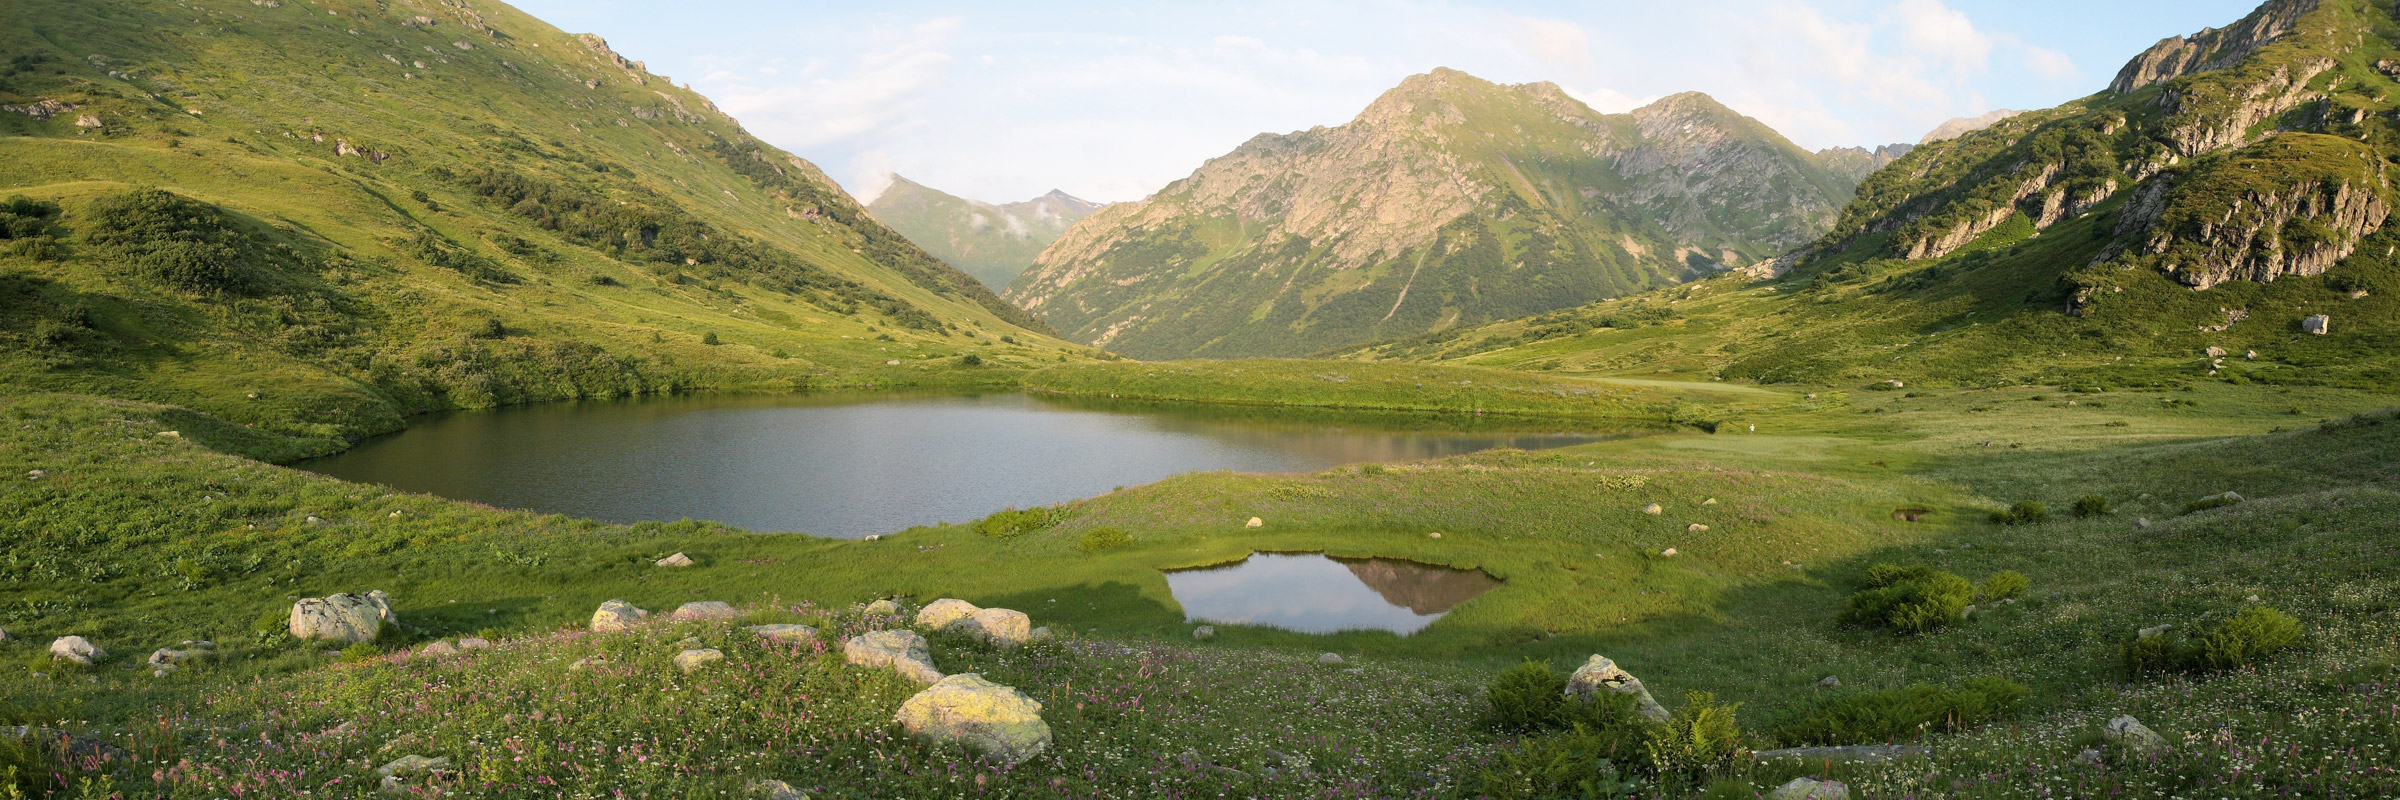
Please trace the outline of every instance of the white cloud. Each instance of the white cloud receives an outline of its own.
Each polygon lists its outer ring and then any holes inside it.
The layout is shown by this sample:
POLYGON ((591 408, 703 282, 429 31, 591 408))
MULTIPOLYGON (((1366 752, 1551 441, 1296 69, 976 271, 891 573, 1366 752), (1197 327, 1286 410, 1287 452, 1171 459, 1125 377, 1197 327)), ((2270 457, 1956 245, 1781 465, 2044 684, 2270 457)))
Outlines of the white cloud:
POLYGON ((786 147, 807 148, 888 135, 894 129, 917 124, 917 104, 926 91, 942 81, 953 58, 947 50, 964 24, 958 17, 944 17, 917 24, 903 33, 879 32, 879 47, 861 54, 847 71, 836 74, 821 61, 813 60, 802 70, 800 82, 752 84, 728 69, 704 79, 709 93, 725 110, 786 147))
POLYGON ((861 152, 851 159, 850 174, 861 177, 854 180, 849 192, 862 203, 871 203, 893 184, 895 175, 894 160, 888 153, 878 148, 861 152))
POLYGON ((2026 68, 2038 75, 2054 81, 2070 79, 2078 76, 2080 71, 2069 56, 2059 50, 2030 45, 2023 45, 2026 68))
POLYGON ((1986 66, 1994 44, 1992 39, 1978 30, 1966 14, 1947 7, 1939 0, 1901 0, 1893 12, 1901 22, 1904 45, 1919 54, 1938 60, 1948 60, 1960 69, 1981 70, 1986 66))
POLYGON ((1591 43, 1589 36, 1582 27, 1571 22, 1549 19, 1518 18, 1513 20, 1514 36, 1519 47, 1532 56, 1538 64, 1547 67, 1587 67, 1592 64, 1591 43))

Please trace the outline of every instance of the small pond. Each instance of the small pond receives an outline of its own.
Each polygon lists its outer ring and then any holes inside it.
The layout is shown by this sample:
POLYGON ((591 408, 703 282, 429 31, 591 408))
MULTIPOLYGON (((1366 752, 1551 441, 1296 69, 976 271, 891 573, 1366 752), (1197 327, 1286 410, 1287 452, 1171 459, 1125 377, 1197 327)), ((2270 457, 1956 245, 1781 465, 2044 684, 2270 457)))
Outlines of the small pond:
POLYGON ((329 476, 498 506, 623 522, 707 519, 761 531, 793 531, 850 539, 943 522, 967 522, 1004 509, 1058 504, 1193 471, 1307 472, 1345 463, 1418 460, 1503 447, 1541 450, 1627 434, 1575 429, 1575 423, 1449 415, 1337 414, 1301 410, 1054 399, 1011 393, 979 396, 701 396, 549 404, 434 417, 341 454, 296 465, 329 476))
POLYGON ((1235 564, 1166 572, 1169 588, 1190 622, 1261 625, 1306 633, 1329 633, 1352 630, 1386 630, 1406 636, 1429 625, 1453 607, 1501 585, 1499 580, 1480 570, 1463 570, 1411 561, 1385 558, 1352 559, 1313 554, 1257 553, 1235 564))

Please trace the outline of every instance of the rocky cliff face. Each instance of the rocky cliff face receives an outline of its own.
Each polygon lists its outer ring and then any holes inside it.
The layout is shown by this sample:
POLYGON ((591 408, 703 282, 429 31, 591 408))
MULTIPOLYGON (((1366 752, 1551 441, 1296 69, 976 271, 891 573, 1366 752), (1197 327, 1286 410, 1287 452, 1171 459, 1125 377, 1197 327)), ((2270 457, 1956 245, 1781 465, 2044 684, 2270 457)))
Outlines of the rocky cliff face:
POLYGON ((941 260, 967 273, 997 291, 1031 266, 1039 253, 1074 224, 1102 206, 1055 190, 1032 200, 1006 204, 994 204, 960 198, 895 175, 893 184, 868 205, 868 212, 941 260))
POLYGON ((2374 29, 2389 14, 2364 0, 2272 0, 2230 27, 2167 40, 2129 62, 2107 93, 2054 109, 1997 119, 1983 134, 1933 140, 1866 180, 1832 233, 1808 250, 1815 257, 1867 243, 1890 256, 1913 260, 1946 258, 2021 215, 2040 231, 2085 216, 2134 189, 2100 261, 2123 257, 2167 271, 2197 289, 2231 280, 2271 280, 2282 274, 2319 274, 2382 224, 2385 190, 2379 173, 2358 173, 2359 156, 2325 144, 2382 140, 2391 125, 2374 111, 2395 86, 2390 75, 2352 76, 2336 67, 2347 53, 2371 63, 2391 56, 2394 44, 2374 29), (2271 175, 2280 177, 2263 183, 2233 179, 2271 175))
POLYGON ((1964 117, 1947 120, 1921 138, 1920 145, 1949 140, 1977 131, 1985 129, 2001 121, 2025 113, 2017 110, 2001 109, 1973 117, 1964 117))
POLYGON ((1897 160, 1917 146, 1905 143, 1878 146, 1872 150, 1862 147, 1844 147, 1821 150, 1816 155, 1821 164, 1830 172, 1848 181, 1855 183, 1863 180, 1875 171, 1897 160))
POLYGON ((1601 115, 1549 83, 1501 87, 1453 70, 1412 77, 1341 126, 1257 137, 1142 202, 1111 207, 1083 221, 1052 245, 1006 294, 1081 340, 1140 357, 1299 355, 1357 342, 1554 309, 1762 259, 1823 232, 1855 183, 1773 132, 1699 94, 1678 95, 1624 115, 1601 115))
POLYGON ((2125 65, 2109 87, 2111 92, 2125 94, 2179 77, 2232 66, 2292 31, 2306 15, 2318 9, 2323 0, 2271 0, 2243 19, 2224 29, 2206 29, 2191 35, 2164 39, 2125 65))

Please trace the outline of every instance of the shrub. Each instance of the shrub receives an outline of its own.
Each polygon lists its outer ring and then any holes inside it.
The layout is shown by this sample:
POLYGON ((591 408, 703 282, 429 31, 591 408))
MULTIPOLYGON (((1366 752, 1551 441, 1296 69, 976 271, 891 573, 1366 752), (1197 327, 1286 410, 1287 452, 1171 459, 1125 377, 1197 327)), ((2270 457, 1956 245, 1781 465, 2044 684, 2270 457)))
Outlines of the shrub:
POLYGON ((1584 727, 1564 734, 1527 738, 1500 752, 1496 763, 1481 772, 1480 795, 1495 800, 1532 800, 1554 798, 1629 798, 1645 788, 1646 782, 1619 770, 1619 760, 1640 757, 1637 752, 1626 752, 1616 740, 1584 727))
POLYGON ((2076 516, 2085 518, 2109 514, 2110 509, 2110 503, 2105 497, 2095 494, 2087 494, 2077 499, 2072 508, 2076 516))
POLYGON ((2171 631, 2160 635, 2137 638, 2123 647, 2122 658, 2127 676, 2136 679, 2155 673, 2174 672, 2203 672, 2235 669, 2251 665, 2298 643, 2304 633, 2298 620, 2278 610, 2262 606, 2254 606, 2230 617, 2196 638, 2182 637, 2171 631))
POLYGON ((974 353, 968 353, 960 357, 960 364, 963 366, 980 366, 983 362, 979 355, 974 353))
POLYGON ((1923 567, 1895 567, 1885 570, 1886 564, 1870 569, 1869 586, 1853 595, 1846 610, 1839 616, 1842 623, 1888 628, 1900 633, 1917 633, 1936 629, 1960 618, 1975 594, 1975 587, 1965 579, 1955 574, 1923 567))
POLYGON ((171 288, 191 292, 249 294, 265 289, 274 276, 266 268, 292 266, 297 259, 288 246, 268 243, 217 206, 158 189, 143 189, 98 198, 89 205, 85 239, 110 253, 140 276, 171 288))
POLYGON ((1527 733, 1555 730, 1564 726, 1564 709, 1567 678, 1545 663, 1528 660, 1500 673, 1485 688, 1489 704, 1483 723, 1487 727, 1500 732, 1527 733))
POLYGON ((1684 785, 1697 785, 1709 776, 1728 772, 1746 755, 1737 715, 1740 703, 1718 703, 1711 693, 1694 691, 1686 694, 1685 701, 1666 723, 1654 730, 1646 745, 1652 767, 1662 782, 1674 782, 1684 785))
POLYGON ((372 644, 364 643, 358 643, 344 649, 341 653, 341 660, 346 663, 362 663, 381 656, 381 651, 372 644))
POLYGON ((47 238, 53 220, 60 215, 61 209, 57 204, 32 200, 22 195, 15 195, 0 203, 0 240, 47 238))
POLYGON ((1994 512, 1991 516, 1992 521, 2000 524, 2013 525, 2036 524, 2049 520, 2049 512, 2044 504, 2034 501, 2024 501, 2016 504, 2006 511, 1994 512))
POLYGON ((1953 688, 1921 683, 1899 689, 1839 696, 1819 703, 1808 715, 1779 727, 1779 736, 1795 744, 1842 745, 1886 742, 1927 732, 1954 733, 1981 724, 2018 714, 2030 693, 2026 687, 2003 678, 1988 677, 1969 680, 1953 688))
POLYGON ((1977 602, 1989 602, 2017 597, 2026 588, 2030 585, 2030 579, 2021 573, 2013 571, 2004 571, 1990 575, 1977 592, 1977 602))
POLYGON ((1022 510, 1010 509, 995 513, 975 523, 974 529, 987 536, 998 539, 1006 539, 1051 526, 1064 516, 1057 509, 1048 507, 1022 510))
POLYGON ((1133 541, 1132 536, 1122 529, 1107 527, 1089 530, 1081 537, 1078 547, 1084 552, 1096 552, 1126 546, 1133 541))

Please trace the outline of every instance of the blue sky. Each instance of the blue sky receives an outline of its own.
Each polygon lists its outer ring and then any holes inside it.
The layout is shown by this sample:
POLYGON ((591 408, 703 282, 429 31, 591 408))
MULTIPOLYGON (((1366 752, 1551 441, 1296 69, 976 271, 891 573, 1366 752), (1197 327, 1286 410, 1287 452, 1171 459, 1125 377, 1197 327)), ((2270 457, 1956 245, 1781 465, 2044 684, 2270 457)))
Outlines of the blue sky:
POLYGON ((1463 3, 1422 0, 1247 0, 1155 3, 777 2, 762 0, 513 0, 517 6, 570 31, 601 33, 620 52, 704 93, 762 138, 816 162, 863 199, 880 191, 894 172, 962 196, 1007 203, 1058 188, 1093 201, 1137 200, 1257 134, 1341 124, 1405 76, 1445 65, 1502 83, 1552 80, 1603 111, 1621 111, 1670 93, 1700 90, 1775 127, 1806 148, 1912 141, 1943 120, 1999 108, 2043 108, 2099 91, 2129 57, 2162 38, 2230 23, 2256 7, 2256 0, 1728 0, 1463 3))

